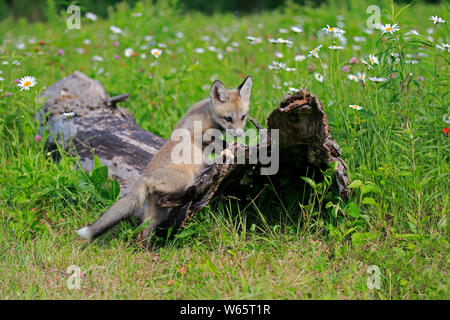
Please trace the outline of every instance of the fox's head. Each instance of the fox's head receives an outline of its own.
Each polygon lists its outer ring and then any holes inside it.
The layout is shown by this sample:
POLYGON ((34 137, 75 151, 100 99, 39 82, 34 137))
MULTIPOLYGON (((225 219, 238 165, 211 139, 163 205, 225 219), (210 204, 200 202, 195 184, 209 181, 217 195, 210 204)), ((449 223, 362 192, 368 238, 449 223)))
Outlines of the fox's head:
POLYGON ((210 97, 212 105, 212 119, 221 129, 226 130, 232 135, 237 136, 242 136, 244 132, 244 127, 246 123, 248 116, 252 83, 251 77, 249 75, 240 86, 235 89, 228 90, 224 87, 223 83, 218 80, 214 81, 210 91, 210 97))

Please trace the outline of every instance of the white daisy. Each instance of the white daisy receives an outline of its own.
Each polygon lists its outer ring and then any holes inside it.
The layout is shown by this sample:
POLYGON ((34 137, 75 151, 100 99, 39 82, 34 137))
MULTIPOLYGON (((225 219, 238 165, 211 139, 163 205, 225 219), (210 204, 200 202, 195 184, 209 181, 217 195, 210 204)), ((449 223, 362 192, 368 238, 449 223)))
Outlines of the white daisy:
POLYGON ((372 64, 377 64, 378 66, 379 62, 379 59, 375 56, 372 54, 370 54, 369 57, 369 59, 372 64))
POLYGON ((197 53, 201 54, 205 52, 206 51, 202 48, 196 48, 193 50, 197 53))
POLYGON ((362 110, 363 108, 357 105, 349 105, 349 107, 354 109, 357 110, 362 110))
POLYGON ((382 30, 382 34, 387 33, 393 34, 395 32, 400 30, 399 26, 396 24, 395 24, 391 26, 390 24, 387 24, 383 26, 382 24, 380 27, 381 32, 382 30))
POLYGON ((247 36, 246 38, 249 42, 249 43, 254 45, 262 42, 262 39, 259 37, 256 38, 251 36, 247 36))
POLYGON ((308 57, 313 56, 316 58, 320 57, 318 55, 319 51, 320 53, 320 49, 322 46, 322 44, 320 45, 319 46, 315 48, 310 51, 309 52, 308 57))
POLYGON ((87 12, 85 16, 86 18, 90 20, 95 21, 97 20, 97 15, 93 14, 95 13, 87 12))
POLYGON ((296 68, 286 67, 284 70, 289 72, 296 71, 296 68))
POLYGON ((276 57, 281 59, 282 57, 283 59, 283 54, 277 51, 276 50, 275 55, 276 57))
POLYGON ((450 114, 446 115, 444 115, 443 118, 444 122, 449 123, 450 123, 450 114))
POLYGON ((420 35, 419 32, 413 29, 405 33, 405 35, 414 35, 418 36, 420 35))
POLYGON ((287 29, 281 28, 279 30, 280 33, 285 34, 289 32, 287 29))
POLYGON ((358 77, 352 74, 350 74, 346 77, 349 79, 353 81, 358 81, 358 77))
POLYGON ((434 22, 432 23, 434 24, 441 23, 445 23, 445 20, 444 20, 436 15, 437 16, 432 16, 428 19, 434 22))
POLYGON ((124 56, 128 58, 132 56, 133 56, 134 52, 132 48, 126 48, 124 52, 123 51, 124 56))
POLYGON ((317 81, 322 82, 323 82, 323 76, 319 73, 314 73, 314 77, 317 81))
POLYGON ((92 61, 99 61, 100 62, 104 60, 101 56, 95 55, 92 57, 92 61))
POLYGON ((387 81, 387 78, 379 77, 370 77, 368 78, 370 81, 377 82, 382 82, 387 81))
POLYGON ((358 72, 357 75, 358 79, 363 82, 365 82, 366 76, 366 74, 364 73, 358 72))
POLYGON ((339 46, 333 45, 335 46, 329 46, 328 48, 332 50, 341 50, 345 48, 343 46, 339 46))
POLYGON ((64 112, 62 115, 68 119, 70 119, 75 116, 77 115, 73 112, 64 112))
POLYGON ((296 61, 300 62, 304 60, 305 60, 306 57, 303 55, 296 55, 294 59, 296 61))
POLYGON ((150 51, 150 52, 153 56, 157 58, 162 54, 162 50, 157 48, 155 48, 150 51))
POLYGON ((122 29, 119 28, 115 26, 111 26, 110 29, 113 33, 117 34, 121 34, 122 33, 122 29))
POLYGON ((293 26, 290 28, 293 32, 298 33, 304 32, 303 31, 303 29, 299 27, 295 26, 293 26))
POLYGON ((328 34, 336 34, 340 33, 341 34, 345 33, 345 31, 337 27, 330 27, 327 23, 327 27, 326 28, 322 28, 322 30, 326 32, 328 34))
POLYGON ((18 87, 20 87, 20 91, 27 90, 28 92, 29 88, 34 87, 37 83, 35 77, 30 76, 26 76, 22 78, 21 78, 18 83, 18 87))

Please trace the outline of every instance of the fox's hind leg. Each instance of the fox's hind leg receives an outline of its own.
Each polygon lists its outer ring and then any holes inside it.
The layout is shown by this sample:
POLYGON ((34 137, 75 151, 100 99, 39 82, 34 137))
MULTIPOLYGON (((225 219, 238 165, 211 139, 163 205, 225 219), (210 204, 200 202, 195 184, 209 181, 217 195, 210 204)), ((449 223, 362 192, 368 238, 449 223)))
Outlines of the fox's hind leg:
POLYGON ((142 221, 142 224, 148 222, 150 219, 151 221, 149 224, 144 230, 140 232, 139 237, 141 243, 148 249, 149 243, 149 238, 156 227, 165 221, 168 217, 169 213, 167 208, 161 208, 156 204, 156 200, 154 194, 148 198, 147 202, 147 206, 145 209, 142 221))

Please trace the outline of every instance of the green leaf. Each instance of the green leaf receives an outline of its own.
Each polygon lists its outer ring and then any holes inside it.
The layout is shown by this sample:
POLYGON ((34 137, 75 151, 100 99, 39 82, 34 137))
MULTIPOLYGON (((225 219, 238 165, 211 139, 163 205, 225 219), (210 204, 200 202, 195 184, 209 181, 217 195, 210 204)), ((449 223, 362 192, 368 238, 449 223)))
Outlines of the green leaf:
POLYGON ((362 204, 367 205, 372 205, 378 207, 378 203, 372 198, 371 197, 367 197, 362 200, 362 204))
POLYGON ((347 204, 344 209, 349 215, 355 218, 359 218, 360 216, 360 210, 359 206, 355 203, 353 202, 351 202, 347 204))
POLYGON ((94 162, 94 169, 100 168, 102 166, 101 161, 98 157, 99 156, 94 155, 93 164, 94 162))
POLYGON ((91 178, 90 176, 91 181, 96 187, 100 187, 104 185, 107 181, 108 177, 108 170, 107 166, 103 166, 93 170, 91 173, 91 178))
POLYGON ((352 189, 354 188, 358 188, 363 185, 363 182, 360 180, 356 180, 352 181, 348 187, 348 188, 352 189))

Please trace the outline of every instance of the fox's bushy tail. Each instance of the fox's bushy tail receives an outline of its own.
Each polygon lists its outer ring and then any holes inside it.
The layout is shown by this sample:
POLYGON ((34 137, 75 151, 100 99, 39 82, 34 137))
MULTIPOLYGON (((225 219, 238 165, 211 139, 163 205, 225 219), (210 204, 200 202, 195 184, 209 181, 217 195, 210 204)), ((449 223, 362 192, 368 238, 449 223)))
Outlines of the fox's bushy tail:
POLYGON ((142 206, 147 196, 146 190, 145 186, 140 188, 137 188, 126 196, 116 202, 96 221, 92 224, 76 231, 77 234, 84 239, 91 240, 104 233, 124 219, 131 216, 138 208, 142 206))

